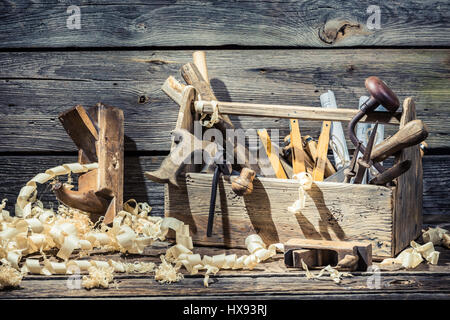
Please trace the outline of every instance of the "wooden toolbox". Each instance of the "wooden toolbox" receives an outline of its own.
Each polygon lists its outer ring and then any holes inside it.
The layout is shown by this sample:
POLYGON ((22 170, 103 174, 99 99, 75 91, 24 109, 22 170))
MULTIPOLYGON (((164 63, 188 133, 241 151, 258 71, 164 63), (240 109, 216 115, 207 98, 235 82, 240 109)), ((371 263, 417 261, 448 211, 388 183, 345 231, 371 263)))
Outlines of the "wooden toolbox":
MULTIPOLYGON (((188 166, 187 172, 178 177, 179 188, 169 183, 165 185, 165 216, 174 217, 188 224, 194 243, 200 245, 222 246, 228 248, 239 247, 243 249, 246 236, 255 233, 259 234, 267 244, 286 241, 292 238, 335 240, 367 241, 372 244, 374 259, 393 257, 406 247, 420 235, 422 223, 422 163, 419 146, 414 146, 402 150, 396 157, 395 163, 408 159, 412 162, 411 168, 397 179, 395 187, 329 182, 314 182, 307 195, 305 208, 296 214, 290 213, 287 209, 298 197, 299 182, 295 180, 258 177, 254 179, 254 189, 252 193, 241 197, 236 195, 231 188, 231 183, 238 176, 222 176, 218 184, 213 232, 211 237, 206 236, 209 206, 213 174, 193 172, 188 166)), ((416 118, 415 106, 411 97, 404 100, 401 115, 383 120, 379 122, 403 126, 408 122, 416 118)), ((176 128, 182 128, 192 132, 194 117, 190 109, 192 105, 180 108, 176 128)), ((335 111, 322 109, 321 114, 329 114, 330 118, 311 116, 298 117, 306 120, 332 120, 349 121, 353 114, 337 116, 335 111)), ((368 116, 364 121, 371 122, 368 116)), ((195 95, 192 90, 188 95, 195 95)))

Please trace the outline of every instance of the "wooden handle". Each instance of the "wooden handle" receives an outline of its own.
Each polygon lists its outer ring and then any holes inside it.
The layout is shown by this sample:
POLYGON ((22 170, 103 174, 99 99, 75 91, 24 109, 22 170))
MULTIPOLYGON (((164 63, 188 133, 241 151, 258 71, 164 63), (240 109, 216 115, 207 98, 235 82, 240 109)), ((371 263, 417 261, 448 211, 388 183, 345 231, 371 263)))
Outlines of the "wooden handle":
POLYGON ((183 92, 186 87, 186 85, 182 84, 178 81, 172 76, 169 76, 164 83, 161 89, 173 100, 179 105, 181 105, 182 95, 183 97, 183 92))
POLYGON ((97 162, 98 160, 96 148, 96 144, 99 139, 98 131, 85 109, 80 105, 77 106, 60 114, 59 119, 68 134, 82 153, 84 157, 89 162, 97 162))
MULTIPOLYGON (((310 136, 305 136, 305 149, 307 153, 313 161, 314 163, 314 167, 317 160, 317 142, 312 139, 310 139, 310 136)), ((336 171, 330 160, 327 157, 326 162, 325 170, 324 174, 326 178, 336 173, 336 171)))
MULTIPOLYGON (((195 64, 189 63, 182 66, 181 71, 182 76, 187 84, 194 86, 199 96, 203 100, 209 101, 213 100, 218 101, 212 90, 209 84, 203 77, 200 71, 195 64)), ((233 129, 234 127, 227 114, 219 114, 219 119, 224 123, 218 124, 225 129, 233 129)), ((205 64, 206 67, 206 61, 205 64)))
POLYGON ((384 172, 378 175, 369 182, 371 184, 380 185, 384 185, 398 177, 408 170, 411 166, 411 162, 410 160, 406 160, 399 163, 388 169, 384 172))
POLYGON ((319 139, 318 143, 316 157, 317 155, 315 166, 313 172, 313 181, 323 181, 324 177, 325 168, 327 163, 328 158, 327 157, 329 141, 331 125, 331 121, 324 121, 322 126, 322 130, 319 139))
POLYGON ((258 130, 257 132, 266 151, 266 153, 268 157, 272 167, 275 173, 277 178, 284 179, 288 179, 278 156, 276 153, 272 152, 272 145, 266 129, 262 129, 264 130, 258 130))
POLYGON ((290 122, 291 127, 290 138, 292 146, 292 158, 293 174, 297 174, 301 172, 306 172, 304 154, 299 126, 297 119, 291 119, 290 122))
MULTIPOLYGON (((355 109, 346 109, 342 108, 336 109, 330 109, 302 106, 275 105, 234 102, 225 102, 219 101, 217 106, 221 115, 232 115, 264 117, 310 120, 331 121, 351 121, 357 115, 359 111, 355 109)), ((363 116, 359 122, 375 122, 393 124, 399 124, 399 119, 402 113, 378 112, 372 112, 363 116)), ((202 99, 207 101, 197 101, 195 104, 195 111, 199 113, 206 113, 211 114, 214 110, 213 106, 210 101, 202 96, 202 99)))
POLYGON ((203 78, 208 84, 209 85, 210 84, 207 67, 206 60, 206 53, 203 51, 195 51, 193 54, 193 61, 196 66, 201 74, 203 78))
POLYGON ((379 162, 384 160, 388 157, 407 147, 413 146, 421 142, 426 139, 428 135, 428 131, 426 125, 420 120, 414 120, 409 122, 395 134, 374 147, 371 156, 371 160, 375 162, 379 162))

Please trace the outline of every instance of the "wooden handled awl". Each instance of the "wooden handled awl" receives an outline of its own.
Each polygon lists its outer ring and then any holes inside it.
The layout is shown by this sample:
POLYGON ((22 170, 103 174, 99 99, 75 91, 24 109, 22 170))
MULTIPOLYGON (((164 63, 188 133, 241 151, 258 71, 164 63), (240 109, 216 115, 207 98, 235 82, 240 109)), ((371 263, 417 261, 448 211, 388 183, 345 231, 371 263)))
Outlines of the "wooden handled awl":
POLYGON ((428 130, 425 124, 420 120, 414 120, 409 122, 401 129, 395 134, 374 147, 373 152, 372 150, 371 160, 375 162, 379 162, 384 160, 390 156, 405 148, 418 144, 426 139, 428 135, 428 130))
POLYGON ((377 122, 374 127, 368 140, 365 151, 364 152, 362 157, 358 159, 358 169, 355 177, 353 183, 357 184, 361 183, 365 174, 366 170, 370 169, 371 165, 370 157, 375 140, 375 137, 377 133, 378 123, 379 122, 377 122))
POLYGON ((98 215, 105 215, 104 223, 108 224, 112 222, 116 214, 122 209, 123 201, 124 157, 123 153, 124 135, 124 118, 122 110, 99 103, 86 111, 82 106, 77 106, 61 114, 59 118, 63 126, 79 149, 78 161, 82 164, 98 162, 98 168, 79 176, 77 191, 71 190, 60 183, 54 185, 53 190, 57 198, 63 203, 74 208, 98 215))

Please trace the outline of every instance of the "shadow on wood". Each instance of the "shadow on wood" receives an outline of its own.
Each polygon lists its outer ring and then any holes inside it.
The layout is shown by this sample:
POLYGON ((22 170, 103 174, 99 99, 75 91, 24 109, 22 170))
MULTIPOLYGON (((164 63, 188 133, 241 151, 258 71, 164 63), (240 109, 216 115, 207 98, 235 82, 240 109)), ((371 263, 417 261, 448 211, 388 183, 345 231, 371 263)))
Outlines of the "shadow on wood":
POLYGON ((251 194, 243 196, 246 210, 252 224, 254 231, 259 234, 265 243, 275 243, 280 242, 278 232, 272 217, 272 210, 270 201, 264 186, 256 177, 253 181, 254 190, 258 190, 258 192, 252 192, 251 194))
MULTIPOLYGON (((147 192, 147 188, 143 172, 144 172, 140 163, 140 158, 135 156, 126 156, 126 159, 124 163, 124 201, 127 201, 129 199, 134 199, 139 202, 145 202, 149 203, 147 192)), ((135 141, 129 137, 125 135, 124 138, 124 143, 127 147, 127 152, 133 153, 138 151, 135 141)))
POLYGON ((323 239, 332 240, 332 238, 329 233, 329 227, 333 230, 336 236, 340 240, 345 240, 345 233, 341 227, 336 219, 330 211, 325 203, 322 191, 317 185, 313 183, 310 190, 306 192, 309 193, 318 211, 320 216, 319 227, 319 231, 323 239))

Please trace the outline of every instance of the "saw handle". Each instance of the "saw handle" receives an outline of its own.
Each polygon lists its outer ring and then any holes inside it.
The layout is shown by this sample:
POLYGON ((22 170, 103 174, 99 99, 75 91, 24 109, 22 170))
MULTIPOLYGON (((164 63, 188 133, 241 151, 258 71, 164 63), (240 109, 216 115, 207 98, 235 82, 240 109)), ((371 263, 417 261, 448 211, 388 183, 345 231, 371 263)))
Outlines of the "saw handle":
POLYGON ((414 120, 409 122, 401 129, 395 134, 391 137, 387 139, 375 146, 372 152, 371 157, 372 162, 380 162, 384 160, 390 156, 407 147, 413 146, 418 144, 426 139, 428 135, 428 130, 425 124, 420 120, 414 120))

